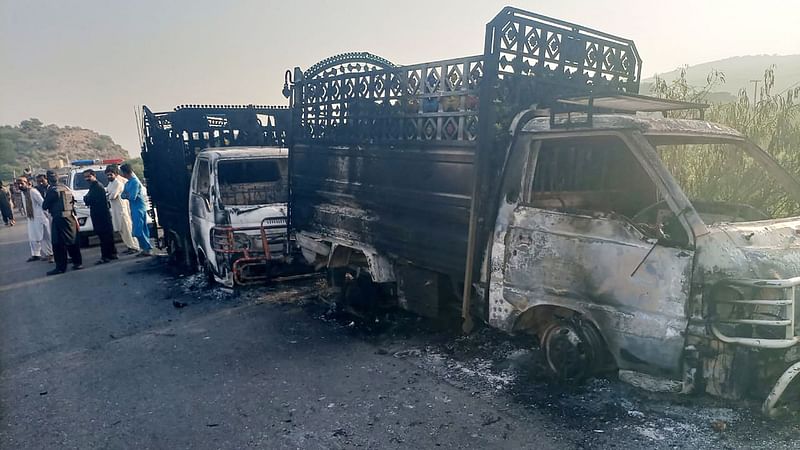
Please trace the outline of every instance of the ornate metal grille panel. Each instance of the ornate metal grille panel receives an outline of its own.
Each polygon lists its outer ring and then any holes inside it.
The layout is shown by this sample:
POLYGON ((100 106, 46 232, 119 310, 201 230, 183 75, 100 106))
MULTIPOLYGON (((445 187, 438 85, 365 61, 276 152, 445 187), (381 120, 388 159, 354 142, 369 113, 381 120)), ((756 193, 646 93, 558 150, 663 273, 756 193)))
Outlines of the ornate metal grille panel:
POLYGON ((506 7, 490 23, 491 35, 487 37, 492 48, 487 48, 487 57, 491 56, 498 65, 498 76, 519 75, 530 76, 561 85, 577 87, 597 93, 608 91, 638 93, 641 61, 633 41, 628 40, 588 28, 514 8, 506 7))
POLYGON ((299 142, 310 141, 342 144, 397 143, 405 142, 474 145, 479 132, 479 122, 486 127, 483 132, 494 129, 503 133, 516 113, 535 104, 546 108, 558 97, 608 92, 638 92, 641 62, 633 42, 587 28, 509 7, 503 9, 488 25, 484 55, 397 67, 387 60, 368 53, 346 53, 321 61, 295 80, 295 106, 299 115, 296 138, 299 142))
POLYGON ((383 59, 368 53, 348 53, 325 60, 305 72, 296 86, 299 91, 298 107, 300 116, 297 139, 341 143, 377 143, 428 142, 473 143, 477 137, 478 109, 478 92, 484 72, 482 56, 477 56, 398 67, 383 59))
POLYGON ((239 145, 266 146, 285 146, 290 128, 290 111, 287 107, 277 106, 242 105, 180 105, 174 111, 154 113, 145 107, 143 118, 143 152, 159 151, 158 139, 182 141, 187 160, 193 162, 196 150, 208 147, 223 147, 239 145))

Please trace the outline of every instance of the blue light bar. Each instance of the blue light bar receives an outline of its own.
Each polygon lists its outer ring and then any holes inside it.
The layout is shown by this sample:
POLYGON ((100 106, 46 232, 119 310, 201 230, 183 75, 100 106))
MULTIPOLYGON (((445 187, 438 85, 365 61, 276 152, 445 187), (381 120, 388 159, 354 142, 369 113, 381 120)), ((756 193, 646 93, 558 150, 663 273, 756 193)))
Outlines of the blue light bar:
POLYGON ((87 159, 83 160, 75 160, 71 162, 72 165, 79 166, 92 165, 96 163, 95 160, 87 159))

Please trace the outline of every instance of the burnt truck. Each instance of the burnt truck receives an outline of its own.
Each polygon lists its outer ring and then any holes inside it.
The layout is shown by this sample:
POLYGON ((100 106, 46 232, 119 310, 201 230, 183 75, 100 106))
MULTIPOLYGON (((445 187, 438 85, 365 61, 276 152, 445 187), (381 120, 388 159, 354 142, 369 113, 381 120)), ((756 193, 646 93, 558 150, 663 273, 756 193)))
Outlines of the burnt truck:
POLYGON ((797 215, 800 183, 763 150, 734 129, 701 120, 705 105, 639 96, 641 59, 632 41, 589 28, 509 7, 487 23, 483 54, 402 66, 368 53, 345 53, 322 61, 308 69, 287 72, 287 91, 293 106, 293 137, 289 155, 290 227, 306 260, 328 271, 333 285, 345 292, 350 288, 392 294, 401 307, 433 318, 457 307, 469 332, 474 316, 507 333, 534 335, 554 376, 575 380, 609 369, 670 382, 680 392, 705 392, 731 398, 756 393, 769 394, 763 409, 769 413, 800 367, 800 353, 796 305, 800 274, 800 220, 745 203, 753 196, 702 198, 702 183, 718 184, 725 174, 742 173, 729 188, 751 191, 768 182, 779 188, 777 202, 797 215), (718 155, 725 165, 698 175, 692 154, 718 155), (667 118, 672 110, 679 110, 698 119, 667 118))
POLYGON ((224 280, 227 285, 264 280, 264 270, 253 270, 272 257, 280 258, 286 252, 281 250, 277 256, 271 250, 282 249, 285 241, 286 219, 275 215, 286 204, 269 193, 271 184, 281 184, 279 166, 274 153, 279 152, 285 161, 287 137, 290 130, 291 111, 284 106, 227 105, 184 105, 167 112, 154 112, 144 105, 141 120, 142 158, 151 201, 157 211, 157 223, 163 230, 163 242, 173 262, 191 269, 198 267, 206 273, 210 280, 224 280), (268 222, 249 214, 245 225, 240 224, 239 216, 265 209, 264 216, 270 216, 268 222), (204 158, 200 168, 194 168, 199 154, 214 155, 213 164, 204 158), (192 231, 201 228, 203 236, 198 236, 194 245, 192 231), (255 169, 263 166, 276 169, 267 174, 255 169), (190 227, 194 222, 212 225, 190 227), (269 201, 266 210, 259 200, 269 201), (192 184, 194 170, 196 181, 192 184))

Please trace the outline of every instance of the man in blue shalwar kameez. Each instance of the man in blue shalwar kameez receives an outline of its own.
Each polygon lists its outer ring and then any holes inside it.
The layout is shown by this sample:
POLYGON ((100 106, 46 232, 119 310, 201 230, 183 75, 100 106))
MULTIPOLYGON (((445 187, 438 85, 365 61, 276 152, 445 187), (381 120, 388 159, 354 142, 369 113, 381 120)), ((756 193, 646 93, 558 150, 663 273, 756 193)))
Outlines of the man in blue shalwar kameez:
POLYGON ((124 164, 120 166, 121 173, 128 180, 125 186, 121 197, 129 201, 132 226, 132 235, 138 240, 141 251, 138 256, 149 256, 153 255, 153 248, 149 239, 149 232, 146 220, 147 208, 142 186, 129 164, 124 164))

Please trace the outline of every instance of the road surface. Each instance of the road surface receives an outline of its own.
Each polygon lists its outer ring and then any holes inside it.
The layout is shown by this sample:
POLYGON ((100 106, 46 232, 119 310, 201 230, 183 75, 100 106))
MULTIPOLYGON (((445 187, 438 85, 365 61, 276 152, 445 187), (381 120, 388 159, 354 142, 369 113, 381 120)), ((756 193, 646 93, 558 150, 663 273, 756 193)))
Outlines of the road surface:
POLYGON ((324 287, 317 279, 237 292, 205 286, 201 277, 173 275, 158 258, 124 257, 116 263, 93 267, 98 248, 84 249, 85 269, 53 277, 43 276, 52 266, 44 262, 25 263, 28 248, 24 226, 0 229, 0 449, 77 448, 230 449, 249 448, 668 448, 729 447, 799 448, 797 421, 766 422, 759 418, 754 405, 731 405, 711 400, 644 393, 614 380, 592 380, 585 386, 560 386, 537 377, 538 354, 529 344, 483 329, 466 338, 440 325, 398 312, 390 312, 371 323, 330 315, 323 301, 324 287))

